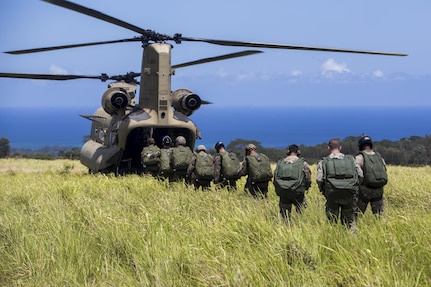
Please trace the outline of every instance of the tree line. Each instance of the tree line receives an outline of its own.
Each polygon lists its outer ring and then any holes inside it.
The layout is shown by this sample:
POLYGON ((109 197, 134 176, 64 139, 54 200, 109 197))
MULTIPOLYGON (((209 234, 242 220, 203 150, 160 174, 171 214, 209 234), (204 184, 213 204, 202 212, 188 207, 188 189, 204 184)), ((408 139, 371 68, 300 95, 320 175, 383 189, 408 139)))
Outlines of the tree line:
MULTIPOLYGON (((427 135, 423 137, 417 136, 413 136, 395 141, 388 140, 374 141, 374 150, 380 153, 385 160, 387 164, 394 165, 410 166, 431 165, 431 135, 427 135)), ((60 158, 79 159, 80 148, 76 147, 62 147, 58 146, 46 147, 37 150, 27 149, 19 149, 11 148, 9 140, 4 137, 0 139, 0 158, 11 157, 21 157, 43 159, 55 159, 60 158)), ((226 146, 227 150, 235 152, 242 161, 245 155, 245 148, 248 143, 252 143, 256 145, 258 151, 267 155, 271 161, 275 162, 286 156, 286 148, 267 148, 263 146, 261 142, 255 140, 239 139, 235 139, 226 146)), ((317 161, 328 154, 327 143, 322 143, 314 146, 309 146, 298 144, 304 158, 311 164, 317 163, 317 161)), ((355 155, 358 151, 358 141, 361 136, 350 136, 342 139, 342 153, 349 154, 355 155)), ((215 149, 210 149, 210 153, 215 153, 215 149)))
POLYGON ((0 140, 0 158, 12 157, 15 158, 27 158, 47 160, 60 159, 70 159, 75 160, 79 159, 80 153, 80 148, 76 147, 54 146, 47 146, 40 148, 36 149, 24 148, 15 148, 11 146, 9 140, 3 136, 0 140))
MULTIPOLYGON (((373 147, 375 151, 380 153, 385 160, 387 164, 394 165, 412 166, 431 165, 431 136, 427 135, 424 137, 416 136, 412 136, 408 138, 402 138, 397 141, 384 140, 378 141, 373 141, 373 147)), ((256 145, 258 151, 265 154, 274 162, 278 161, 286 156, 286 149, 276 148, 266 148, 258 141, 241 139, 237 139, 230 142, 227 146, 227 150, 235 152, 242 159, 244 158, 245 148, 248 143, 252 143, 256 145)), ((328 155, 327 143, 322 143, 314 146, 307 146, 298 144, 302 155, 310 164, 314 164, 323 157, 328 155)), ((350 136, 342 139, 342 153, 355 155, 359 152, 358 143, 360 136, 350 136)))

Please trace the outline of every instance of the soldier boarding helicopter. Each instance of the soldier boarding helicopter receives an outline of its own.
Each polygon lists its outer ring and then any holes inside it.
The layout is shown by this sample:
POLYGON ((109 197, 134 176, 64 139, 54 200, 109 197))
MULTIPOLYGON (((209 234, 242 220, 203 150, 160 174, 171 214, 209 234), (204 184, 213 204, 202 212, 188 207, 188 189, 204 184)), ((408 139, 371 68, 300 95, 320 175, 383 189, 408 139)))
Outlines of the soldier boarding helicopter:
POLYGON ((103 74, 98 76, 37 74, 0 73, 0 77, 51 80, 92 79, 98 79, 103 81, 112 80, 102 97, 102 106, 92 115, 80 115, 92 121, 90 139, 83 145, 80 155, 80 160, 82 164, 89 168, 90 173, 103 172, 141 172, 143 168, 141 164, 140 153, 146 142, 147 138, 152 137, 156 140, 156 144, 161 146, 163 137, 167 135, 173 139, 180 135, 185 137, 188 145, 193 149, 196 139, 201 137, 201 133, 198 128, 188 117, 198 109, 203 104, 209 104, 190 90, 183 88, 171 91, 171 78, 175 73, 175 69, 189 66, 261 53, 257 50, 248 50, 171 66, 171 53, 172 45, 167 42, 180 44, 184 41, 195 42, 201 42, 224 46, 318 51, 396 56, 406 56, 406 54, 371 51, 301 46, 271 43, 248 42, 187 37, 177 34, 171 36, 144 29, 89 8, 64 0, 41 0, 115 25, 137 32, 140 36, 118 40, 86 43, 40 48, 11 51, 5 53, 15 55, 89 46, 128 42, 141 42, 143 49, 141 72, 131 72, 124 75, 110 76, 103 74), (135 92, 139 83, 139 100, 136 101, 135 92), (134 79, 140 77, 140 82, 134 79))

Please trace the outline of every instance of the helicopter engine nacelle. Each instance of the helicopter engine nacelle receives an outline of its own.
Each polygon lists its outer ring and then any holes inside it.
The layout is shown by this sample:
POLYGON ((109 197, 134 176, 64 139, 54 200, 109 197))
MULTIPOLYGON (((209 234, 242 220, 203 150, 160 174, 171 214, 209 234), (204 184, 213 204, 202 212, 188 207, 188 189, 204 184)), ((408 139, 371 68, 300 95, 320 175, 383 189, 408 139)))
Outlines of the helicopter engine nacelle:
POLYGON ((178 89, 171 94, 171 99, 172 105, 176 111, 177 111, 187 116, 189 116, 200 107, 202 102, 200 97, 191 91, 187 89, 178 89))
POLYGON ((124 89, 117 87, 111 87, 103 94, 102 99, 102 106, 107 113, 111 115, 116 114, 121 111, 124 111, 129 106, 131 102, 131 98, 128 92, 124 89))

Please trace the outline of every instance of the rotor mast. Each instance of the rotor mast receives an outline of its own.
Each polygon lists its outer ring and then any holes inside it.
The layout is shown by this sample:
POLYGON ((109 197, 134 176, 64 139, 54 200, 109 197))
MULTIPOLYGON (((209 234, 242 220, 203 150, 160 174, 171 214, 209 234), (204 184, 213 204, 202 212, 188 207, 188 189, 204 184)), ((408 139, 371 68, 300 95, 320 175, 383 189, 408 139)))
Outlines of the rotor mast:
POLYGON ((138 106, 145 109, 149 109, 149 112, 155 111, 157 113, 158 123, 161 124, 168 124, 169 118, 172 118, 172 114, 171 101, 170 97, 171 93, 171 76, 172 72, 171 67, 171 45, 164 43, 151 43, 144 47, 141 71, 141 76, 138 106))

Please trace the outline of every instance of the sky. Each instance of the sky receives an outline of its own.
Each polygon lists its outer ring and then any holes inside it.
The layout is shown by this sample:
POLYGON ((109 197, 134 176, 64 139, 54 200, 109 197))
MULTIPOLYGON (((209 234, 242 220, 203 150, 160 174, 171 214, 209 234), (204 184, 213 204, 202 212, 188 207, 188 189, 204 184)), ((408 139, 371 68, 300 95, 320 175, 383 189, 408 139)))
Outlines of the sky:
MULTIPOLYGON (((131 0, 118 1, 108 0, 73 0, 78 4, 94 9, 142 28, 170 35, 180 33, 188 37, 274 43, 404 53, 409 55, 404 57, 267 49, 259 49, 265 53, 178 69, 172 79, 172 89, 187 88, 219 107, 230 106, 354 106, 431 106, 431 55, 431 38, 428 34, 431 26, 431 0, 403 1, 399 0, 327 1, 297 1, 283 0, 261 1, 251 0, 225 1, 153 1, 131 0)), ((128 38, 139 36, 135 32, 46 2, 34 0, 7 0, 0 3, 0 52, 6 51, 128 38)), ((0 54, 0 72, 99 75, 104 72, 111 76, 132 71, 139 72, 143 50, 139 42, 133 42, 20 55, 0 54)), ((107 84, 96 80, 47 81, 0 78, 1 98, 0 107, 83 107, 83 113, 90 113, 100 106, 100 101, 107 84)), ((246 50, 250 48, 218 46, 205 43, 185 42, 181 44, 173 43, 172 64, 176 64, 246 50)))

